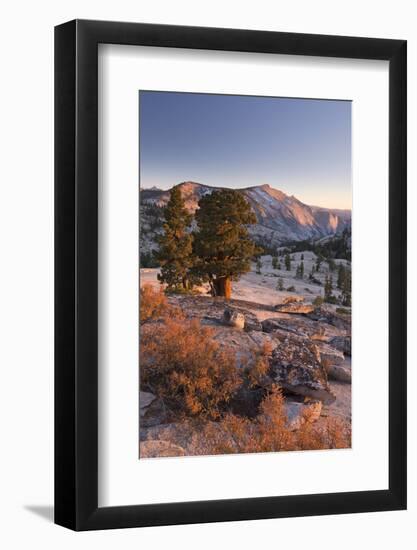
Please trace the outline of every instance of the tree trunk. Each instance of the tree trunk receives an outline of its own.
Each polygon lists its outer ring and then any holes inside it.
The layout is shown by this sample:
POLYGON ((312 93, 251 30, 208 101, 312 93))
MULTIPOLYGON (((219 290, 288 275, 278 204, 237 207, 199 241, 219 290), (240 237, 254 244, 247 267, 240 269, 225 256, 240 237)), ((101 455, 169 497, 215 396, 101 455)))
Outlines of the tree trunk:
POLYGON ((215 291, 215 295, 225 297, 228 301, 231 297, 232 289, 232 283, 230 277, 218 277, 220 278, 216 278, 213 282, 215 291))

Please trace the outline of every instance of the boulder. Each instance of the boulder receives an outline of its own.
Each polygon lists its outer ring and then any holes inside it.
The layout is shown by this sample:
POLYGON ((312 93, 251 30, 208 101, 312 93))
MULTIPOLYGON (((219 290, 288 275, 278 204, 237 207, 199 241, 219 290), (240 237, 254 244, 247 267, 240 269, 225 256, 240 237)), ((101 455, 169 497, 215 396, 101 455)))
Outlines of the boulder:
POLYGON ((147 407, 156 399, 156 396, 151 393, 143 391, 140 391, 139 397, 140 415, 143 416, 146 411, 147 407))
POLYGON ((284 411, 287 418, 286 427, 292 431, 298 430, 303 424, 315 422, 320 417, 322 406, 321 401, 312 401, 306 404, 287 400, 284 406, 284 411))
POLYGON ((329 340, 329 344, 333 347, 340 351, 349 356, 351 356, 351 337, 349 336, 335 336, 329 340))
POLYGON ((332 365, 328 370, 328 378, 339 382, 347 383, 351 383, 351 370, 343 366, 339 365, 332 365))
POLYGON ((257 321, 251 321, 253 320, 248 321, 245 317, 245 325, 244 329, 246 332, 250 332, 254 331, 258 332, 262 332, 263 329, 262 326, 261 322, 257 321))
POLYGON ((345 359, 342 352, 324 343, 317 344, 320 354, 321 362, 328 373, 328 369, 332 366, 339 365, 343 363, 345 359))
POLYGON ((168 441, 162 440, 148 440, 140 442, 140 458, 172 457, 181 456, 185 456, 185 450, 181 447, 168 441))
POLYGON ((328 384, 326 371, 322 365, 319 351, 316 345, 312 343, 309 339, 296 336, 288 333, 285 338, 280 340, 280 344, 273 352, 270 362, 273 380, 285 391, 293 394, 320 400, 326 404, 330 404, 335 401, 335 396, 331 392, 328 384))
POLYGON ((279 344, 279 340, 273 335, 257 331, 247 332, 244 330, 232 330, 228 327, 220 325, 216 327, 213 327, 214 331, 213 339, 219 343, 222 348, 230 350, 235 354, 237 367, 246 367, 248 363, 253 357, 253 351, 262 348, 266 343, 272 350, 279 344))
POLYGON ((225 308, 223 315, 223 321, 226 325, 241 329, 243 329, 245 325, 245 317, 243 313, 237 311, 230 308, 225 308))
POLYGON ((151 393, 142 391, 140 391, 139 398, 140 420, 140 424, 141 428, 159 425, 166 421, 166 413, 163 401, 151 393))
POLYGON ((315 310, 315 306, 313 304, 303 303, 292 302, 285 304, 279 304, 275 306, 275 310, 282 313, 299 314, 310 314, 315 310))
POLYGON ((339 329, 344 330, 350 332, 351 328, 351 320, 350 315, 346 315, 338 313, 332 310, 322 307, 318 307, 308 313, 308 317, 313 320, 327 323, 339 329))
POLYGON ((261 332, 254 332, 249 335, 254 344, 260 348, 263 348, 265 345, 271 349, 271 353, 279 344, 279 340, 272 335, 261 332))
POLYGON ((263 332, 270 333, 278 331, 283 331, 294 334, 298 335, 303 334, 301 335, 306 335, 306 333, 302 333, 296 326, 295 328, 288 325, 285 320, 281 320, 276 318, 269 318, 262 321, 261 324, 263 332))
POLYGON ((310 337, 312 340, 316 340, 322 342, 328 342, 330 337, 329 336, 324 326, 319 325, 315 331, 311 333, 310 337))

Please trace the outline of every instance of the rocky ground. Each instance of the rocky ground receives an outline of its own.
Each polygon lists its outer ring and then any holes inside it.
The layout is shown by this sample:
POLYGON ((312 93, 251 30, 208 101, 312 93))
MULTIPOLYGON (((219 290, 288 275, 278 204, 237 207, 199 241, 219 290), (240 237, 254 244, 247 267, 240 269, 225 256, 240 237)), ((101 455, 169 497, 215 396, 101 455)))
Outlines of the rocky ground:
MULTIPOLYGON (((210 297, 205 287, 201 287, 199 295, 170 296, 169 301, 173 304, 180 306, 188 318, 198 318, 202 324, 212 327, 217 341, 222 345, 234 349, 239 360, 244 366, 247 352, 267 344, 270 350, 271 377, 285 392, 286 412, 291 429, 298 429, 301 423, 306 421, 320 423, 324 418, 335 417, 351 422, 351 314, 336 312, 336 306, 325 305, 318 307, 312 305, 314 298, 322 293, 322 286, 309 282, 306 276, 301 280, 295 278, 295 272, 301 253, 295 253, 292 271, 280 271, 272 269, 271 257, 265 255, 262 259, 261 275, 254 270, 242 277, 233 287, 233 299, 227 302, 223 299, 210 297), (285 289, 294 285, 295 291, 277 291, 277 277, 283 277, 285 289)), ((147 392, 141 392, 140 401, 141 419, 140 448, 142 457, 184 455, 191 454, 187 448, 189 441, 181 431, 181 427, 167 423, 163 406, 156 397, 147 392)), ((141 273, 141 285, 146 283, 159 286, 156 269, 143 269, 141 273)), ((315 260, 314 253, 304 252, 305 273, 309 273, 315 260)), ((315 277, 324 280, 327 270, 323 268, 315 277)))

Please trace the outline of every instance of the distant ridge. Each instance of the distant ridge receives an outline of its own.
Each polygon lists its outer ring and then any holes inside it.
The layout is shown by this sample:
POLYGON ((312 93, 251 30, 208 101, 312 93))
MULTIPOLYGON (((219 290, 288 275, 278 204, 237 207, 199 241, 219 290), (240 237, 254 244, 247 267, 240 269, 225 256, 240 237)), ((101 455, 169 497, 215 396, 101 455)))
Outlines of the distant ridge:
MULTIPOLYGON (((236 191, 243 194, 251 205, 258 222, 248 228, 253 239, 265 248, 274 248, 288 243, 307 240, 312 241, 318 241, 322 239, 329 239, 351 229, 351 210, 332 209, 304 204, 294 196, 290 196, 280 190, 266 184, 238 189, 236 191)), ((163 216, 162 209, 168 202, 171 190, 162 190, 155 187, 148 189, 140 189, 140 245, 141 253, 148 253, 158 248, 157 237, 162 231, 163 216)), ((224 188, 210 186, 191 181, 178 183, 187 208, 192 214, 196 211, 201 197, 216 190, 224 188)))

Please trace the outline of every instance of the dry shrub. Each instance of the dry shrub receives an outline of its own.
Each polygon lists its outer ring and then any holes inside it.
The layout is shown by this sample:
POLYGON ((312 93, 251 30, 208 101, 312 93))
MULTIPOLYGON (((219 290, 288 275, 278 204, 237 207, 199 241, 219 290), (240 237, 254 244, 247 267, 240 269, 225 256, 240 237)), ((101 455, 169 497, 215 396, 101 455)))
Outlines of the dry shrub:
POLYGON ((151 319, 155 319, 163 316, 167 312, 169 305, 166 297, 163 292, 162 287, 157 292, 151 285, 147 284, 140 287, 140 322, 141 324, 151 319))
POLYGON ((163 399, 172 410, 193 416, 198 415, 205 417, 218 418, 222 408, 230 399, 241 383, 234 354, 223 348, 214 339, 214 329, 202 326, 198 320, 181 319, 171 315, 164 318, 164 323, 150 324, 141 328, 140 364, 142 385, 163 399))
POLYGON ((268 379, 267 375, 270 369, 269 358, 271 354, 272 348, 270 343, 264 343, 262 347, 256 348, 255 347, 251 349, 251 357, 248 361, 244 371, 250 388, 257 387, 262 387, 267 383, 268 379))
POLYGON ((346 448, 351 447, 351 433, 350 424, 338 418, 329 418, 323 419, 317 424, 306 422, 299 430, 290 431, 287 426, 287 420, 284 409, 284 399, 281 392, 278 388, 274 388, 264 399, 260 408, 260 415, 253 420, 231 414, 227 414, 218 422, 209 423, 195 432, 187 454, 215 454, 270 452, 346 448))
POLYGON ((150 320, 162 320, 168 316, 175 317, 178 319, 184 318, 183 312, 179 307, 169 304, 166 296, 162 288, 155 290, 151 285, 147 284, 140 287, 140 323, 141 325, 150 320))
POLYGON ((310 450, 351 448, 351 424, 338 417, 323 418, 323 422, 316 424, 306 423, 296 432, 296 450, 310 450))

